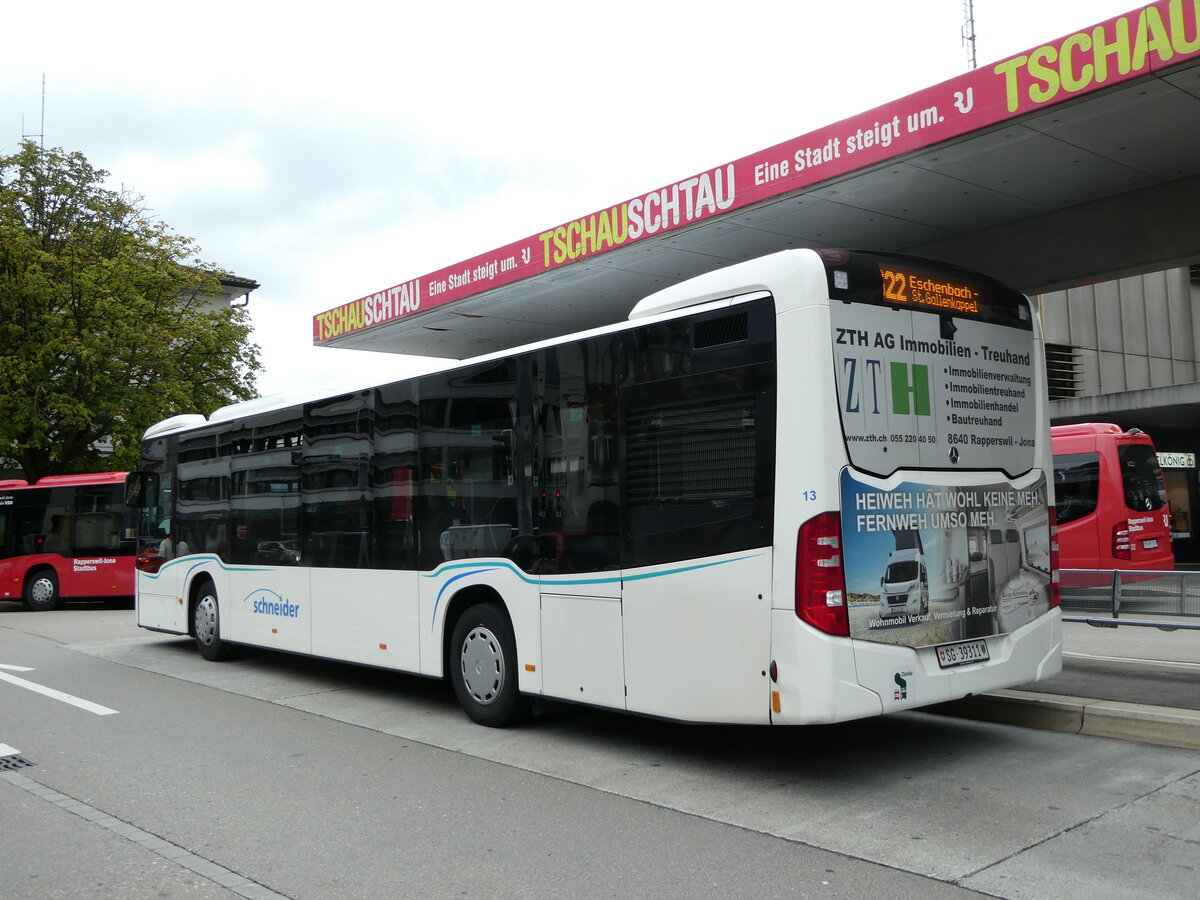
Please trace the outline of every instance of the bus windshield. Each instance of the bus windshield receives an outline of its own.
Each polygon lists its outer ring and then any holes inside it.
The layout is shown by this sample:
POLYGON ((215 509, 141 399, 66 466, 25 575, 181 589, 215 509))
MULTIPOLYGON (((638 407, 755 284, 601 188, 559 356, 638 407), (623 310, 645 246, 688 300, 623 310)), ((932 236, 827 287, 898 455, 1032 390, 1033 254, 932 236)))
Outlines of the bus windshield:
POLYGON ((1120 446, 1118 453, 1126 508, 1133 510, 1159 510, 1167 504, 1165 484, 1154 447, 1139 444, 1120 446))

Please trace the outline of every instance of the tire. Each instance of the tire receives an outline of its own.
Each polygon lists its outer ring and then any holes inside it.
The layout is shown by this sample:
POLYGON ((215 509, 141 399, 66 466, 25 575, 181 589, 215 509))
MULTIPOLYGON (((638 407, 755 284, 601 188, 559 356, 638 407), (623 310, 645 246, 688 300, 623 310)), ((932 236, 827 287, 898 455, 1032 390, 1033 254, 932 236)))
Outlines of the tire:
POLYGON ((527 718, 531 709, 529 699, 521 695, 518 688, 515 640, 510 622, 502 607, 494 602, 471 606, 458 620, 452 633, 448 663, 455 694, 460 705, 474 722, 491 727, 506 727, 527 718))
POLYGON ((197 648, 202 656, 209 661, 222 661, 232 657, 234 646, 221 638, 219 607, 218 598, 214 587, 210 581, 202 587, 192 612, 192 626, 197 648))
POLYGON ((24 604, 30 611, 47 611, 59 608, 61 604, 57 574, 52 568, 37 569, 32 573, 26 582, 24 592, 24 604))

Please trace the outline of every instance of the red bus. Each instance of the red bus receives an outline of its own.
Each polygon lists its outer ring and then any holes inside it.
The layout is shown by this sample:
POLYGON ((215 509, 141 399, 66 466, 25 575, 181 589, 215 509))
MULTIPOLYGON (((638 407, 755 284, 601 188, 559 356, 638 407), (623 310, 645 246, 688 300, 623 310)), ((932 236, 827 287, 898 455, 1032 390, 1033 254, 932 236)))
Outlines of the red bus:
POLYGON ((57 608, 65 598, 132 599, 134 592, 134 557, 136 549, 136 519, 124 503, 125 472, 48 476, 32 484, 18 480, 0 480, 0 599, 22 600, 27 608, 40 611, 57 608))
POLYGON ((1135 427, 1124 432, 1114 423, 1083 423, 1051 427, 1060 566, 1065 569, 1173 570, 1174 561, 1169 524, 1169 511, 1164 481, 1151 437, 1135 427))

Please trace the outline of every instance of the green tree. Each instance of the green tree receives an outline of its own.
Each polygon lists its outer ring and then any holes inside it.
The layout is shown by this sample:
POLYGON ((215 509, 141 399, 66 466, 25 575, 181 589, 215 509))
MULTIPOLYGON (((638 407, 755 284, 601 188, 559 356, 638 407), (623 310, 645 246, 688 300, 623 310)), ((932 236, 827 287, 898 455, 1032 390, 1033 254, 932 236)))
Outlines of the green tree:
POLYGON ((45 149, 27 140, 15 155, 0 157, 0 456, 13 460, 29 480, 46 475, 136 467, 141 433, 155 421, 184 412, 208 413, 227 402, 255 397, 255 376, 261 366, 246 310, 214 303, 223 273, 195 258, 195 243, 147 215, 139 196, 104 188, 107 172, 93 168, 81 153, 45 149), (103 458, 94 447, 100 439, 112 440, 113 455, 103 458))

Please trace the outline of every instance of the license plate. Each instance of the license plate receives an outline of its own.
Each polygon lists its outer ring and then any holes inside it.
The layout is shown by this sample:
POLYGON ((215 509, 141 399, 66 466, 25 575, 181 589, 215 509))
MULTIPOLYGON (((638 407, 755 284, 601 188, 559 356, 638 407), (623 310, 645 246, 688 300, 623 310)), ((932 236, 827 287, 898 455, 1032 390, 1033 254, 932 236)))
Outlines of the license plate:
POLYGON ((1153 549, 1157 548, 1158 544, 1157 539, 1148 539, 1143 541, 1143 547, 1146 549, 1153 549))
POLYGON ((989 660, 989 654, 986 642, 982 640, 964 642, 937 646, 936 651, 940 668, 949 668, 989 660))

